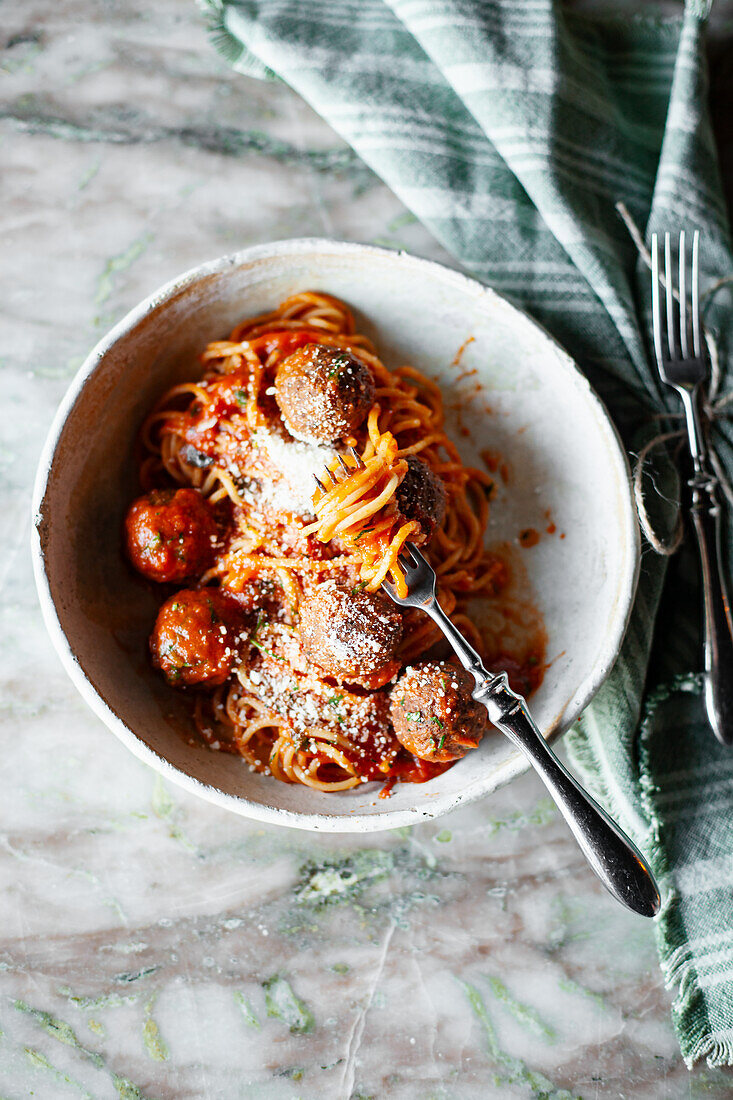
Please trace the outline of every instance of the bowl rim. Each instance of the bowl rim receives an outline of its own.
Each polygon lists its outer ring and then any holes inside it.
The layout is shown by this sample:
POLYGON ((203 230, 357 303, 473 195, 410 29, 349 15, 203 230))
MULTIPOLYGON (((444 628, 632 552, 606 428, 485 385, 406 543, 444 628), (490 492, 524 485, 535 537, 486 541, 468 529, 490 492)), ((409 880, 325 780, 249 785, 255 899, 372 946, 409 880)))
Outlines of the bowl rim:
POLYGON ((619 654, 634 604, 640 569, 641 539, 633 498, 629 462, 621 437, 605 406, 573 358, 540 323, 487 284, 436 261, 380 246, 325 238, 309 237, 284 239, 255 245, 203 262, 170 279, 126 313, 92 348, 73 378, 53 418, 38 461, 32 498, 31 550, 35 582, 45 626, 65 670, 88 706, 134 755, 176 785, 216 805, 250 819, 304 830, 343 833, 377 832, 402 827, 439 816, 484 797, 530 769, 529 761, 517 750, 504 760, 483 780, 474 781, 468 789, 414 807, 378 813, 329 814, 297 811, 263 804, 241 796, 229 794, 182 771, 145 744, 98 693, 85 674, 61 625, 46 572, 42 534, 43 508, 52 473, 56 451, 67 420, 86 383, 110 349, 153 311, 198 281, 259 260, 290 257, 314 251, 337 255, 353 254, 395 258, 480 297, 501 303, 501 307, 550 341, 562 366, 569 371, 608 433, 608 444, 617 457, 625 543, 624 567, 611 630, 606 629, 599 659, 574 693, 572 700, 542 735, 551 742, 573 724, 607 679, 619 654))

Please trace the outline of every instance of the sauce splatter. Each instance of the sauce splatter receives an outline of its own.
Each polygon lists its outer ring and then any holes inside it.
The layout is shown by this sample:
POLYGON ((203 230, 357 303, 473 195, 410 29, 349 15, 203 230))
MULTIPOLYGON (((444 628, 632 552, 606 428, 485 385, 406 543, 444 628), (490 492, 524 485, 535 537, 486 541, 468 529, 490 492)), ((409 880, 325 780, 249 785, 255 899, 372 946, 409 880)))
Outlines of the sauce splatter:
POLYGON ((471 343, 475 342, 475 336, 470 336, 461 344, 451 364, 455 367, 459 365, 466 349, 471 343))
POLYGON ((490 473, 494 473, 498 472, 502 480, 506 485, 509 481, 511 476, 511 472, 509 464, 503 457, 500 452, 487 448, 479 452, 482 460, 486 466, 490 473))
POLYGON ((467 378, 475 376, 478 372, 478 368, 473 368, 462 371, 456 378, 456 382, 461 381, 467 378))
MULTIPOLYGON (((461 371, 455 378, 456 383, 464 382, 468 379, 475 379, 468 391, 464 390, 458 400, 446 406, 456 414, 456 423, 459 434, 465 438, 470 438, 472 434, 471 430, 466 424, 463 414, 467 405, 471 406, 482 396, 483 388, 481 381, 477 378, 479 368, 475 367, 461 371)), ((459 367, 466 348, 476 340, 475 336, 469 336, 460 346, 452 361, 452 367, 459 367)), ((484 411, 492 411, 486 404, 484 411)))
POLYGON ((539 543, 540 539, 540 533, 534 528, 527 528, 520 532, 519 537, 519 543, 524 549, 533 547, 539 543))
MULTIPOLYGON (((544 518, 547 523, 545 530, 547 534, 552 535, 557 534, 557 526, 552 515, 552 510, 549 508, 544 511, 544 518)), ((563 532, 559 534, 559 539, 565 539, 565 533, 563 532)))

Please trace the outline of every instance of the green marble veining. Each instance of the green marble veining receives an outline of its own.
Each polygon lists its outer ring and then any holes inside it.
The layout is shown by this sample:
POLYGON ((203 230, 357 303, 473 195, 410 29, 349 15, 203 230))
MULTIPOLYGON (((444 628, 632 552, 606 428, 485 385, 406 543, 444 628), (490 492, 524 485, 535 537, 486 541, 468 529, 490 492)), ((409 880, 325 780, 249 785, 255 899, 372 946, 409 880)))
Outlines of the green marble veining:
POLYGON ((522 1003, 512 996, 504 983, 499 978, 491 976, 487 978, 488 985, 493 996, 502 1003, 509 1013, 517 1019, 528 1031, 546 1041, 551 1043, 557 1039, 557 1031, 542 1019, 540 1015, 530 1006, 522 1003))
POLYGON ((5 43, 4 49, 0 63, 0 72, 9 75, 19 72, 32 72, 37 58, 42 49, 42 37, 40 33, 32 31, 27 31, 12 35, 5 43))
POLYGON ((94 1100, 92 1094, 86 1091, 74 1078, 58 1069, 39 1051, 31 1047, 25 1047, 24 1052, 28 1062, 35 1069, 39 1069, 45 1071, 56 1081, 71 1085, 86 1100, 94 1100))
MULTIPOLYGON (((152 240, 152 234, 146 232, 132 242, 121 254, 111 257, 106 263, 98 282, 94 303, 98 307, 107 302, 115 288, 115 276, 121 272, 126 271, 144 252, 152 240)), ((100 325, 101 319, 97 318, 95 323, 100 325)))
MULTIPOLYGON (((60 1043, 71 1047, 96 1067, 109 1072, 108 1066, 102 1056, 81 1044, 72 1028, 66 1023, 47 1012, 34 1008, 22 1001, 16 1001, 14 1005, 17 1011, 25 1013, 38 1023, 45 1032, 60 1043)), ((144 1096, 140 1088, 128 1079, 114 1072, 110 1072, 111 1080, 121 1100, 153 1100, 153 1098, 144 1096)), ((58 1072, 39 1051, 29 1050, 27 1052, 35 1064, 51 1070, 56 1074, 58 1072)))
POLYGON ((143 1041, 149 1057, 155 1061, 161 1062, 169 1060, 169 1050, 160 1033, 159 1025, 152 1015, 156 995, 152 995, 145 1004, 145 1014, 143 1026, 143 1041))
POLYGON ((98 155, 94 157, 90 164, 84 171, 77 184, 77 188, 79 192, 83 192, 92 182, 98 174, 102 164, 102 157, 98 155))
POLYGON ((53 114, 47 108, 42 97, 29 95, 0 110, 0 118, 21 133, 47 136, 61 141, 113 145, 132 145, 174 142, 206 153, 229 157, 240 157, 253 154, 267 157, 286 165, 305 165, 319 172, 355 172, 361 179, 367 171, 361 160, 346 146, 327 149, 304 149, 259 130, 244 131, 237 128, 213 125, 170 128, 159 126, 141 114, 129 120, 122 111, 116 118, 114 112, 93 122, 79 122, 53 114))
POLYGON ((262 983, 265 994, 265 1001, 268 1016, 280 1019, 287 1025, 291 1033, 306 1034, 314 1030, 315 1026, 315 1019, 312 1013, 302 1000, 296 996, 290 984, 284 977, 276 975, 262 983))
POLYGON ((544 1075, 528 1068, 524 1061, 510 1055, 500 1048, 495 1029, 483 998, 476 987, 467 982, 462 984, 471 1007, 484 1032, 487 1049, 491 1060, 499 1067, 495 1078, 496 1084, 520 1084, 526 1086, 535 1100, 581 1100, 563 1088, 559 1089, 544 1075))
POLYGON ((239 1006, 242 1015, 247 1025, 260 1031, 261 1025, 250 1002, 240 990, 234 990, 234 996, 235 1000, 239 1006))

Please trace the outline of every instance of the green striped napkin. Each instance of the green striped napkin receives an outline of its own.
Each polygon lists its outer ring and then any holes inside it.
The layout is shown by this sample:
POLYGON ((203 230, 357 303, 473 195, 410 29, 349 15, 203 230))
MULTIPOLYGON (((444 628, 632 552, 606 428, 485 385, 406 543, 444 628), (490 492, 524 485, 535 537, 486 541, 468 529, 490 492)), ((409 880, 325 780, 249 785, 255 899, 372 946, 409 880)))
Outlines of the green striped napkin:
MULTIPOLYGON (((649 276, 615 207, 622 201, 647 240, 652 230, 701 228, 706 284, 733 272, 729 232, 706 105, 707 84, 702 39, 709 4, 689 2, 681 18, 580 15, 543 0, 207 0, 215 44, 244 74, 285 79, 337 130, 467 269, 530 311, 570 350, 610 409, 630 451, 657 432, 652 416, 675 402, 662 393, 649 357, 649 276)), ((733 755, 717 746, 704 720, 699 691, 699 608, 696 567, 689 546, 669 561, 646 546, 637 602, 623 651, 611 677, 569 738, 574 759, 600 798, 647 851, 664 887, 665 905, 656 927, 665 977, 679 988, 673 1012, 683 1055, 689 1064, 704 1056, 713 1065, 733 1062, 733 755)), ((725 360, 731 297, 726 288, 707 301, 706 318, 725 360)), ((660 523, 669 525, 669 463, 646 481, 660 523)), ((718 455, 729 472, 733 471, 733 435, 730 422, 720 419, 714 429, 718 455)))

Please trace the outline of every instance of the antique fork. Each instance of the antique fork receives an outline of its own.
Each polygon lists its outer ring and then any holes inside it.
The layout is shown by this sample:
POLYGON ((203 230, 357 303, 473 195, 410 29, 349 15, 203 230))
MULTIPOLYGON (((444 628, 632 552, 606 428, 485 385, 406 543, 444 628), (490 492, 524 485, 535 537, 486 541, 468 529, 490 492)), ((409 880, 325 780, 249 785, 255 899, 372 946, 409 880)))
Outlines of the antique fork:
MULTIPOLYGON (((505 734, 526 756, 545 784, 569 826, 592 869, 614 897, 632 911, 651 918, 659 911, 660 897, 653 875, 644 858, 631 841, 569 773, 550 749, 531 716, 525 700, 509 688, 506 673, 492 674, 485 669, 477 652, 467 642, 442 609, 436 595, 436 573, 417 547, 408 542, 399 558, 409 591, 401 598, 392 584, 384 580, 382 587, 396 604, 420 609, 430 616, 446 637, 461 663, 474 678, 476 686, 471 696, 486 707, 490 722, 505 734)), ((319 490, 324 493, 337 484, 341 474, 347 475, 366 464, 353 446, 348 452, 355 465, 348 466, 341 455, 337 455, 340 471, 324 469, 321 480, 313 475, 319 490)))
POLYGON ((408 595, 400 598, 391 583, 385 581, 382 586, 394 602, 402 606, 418 608, 430 616, 443 632, 464 668, 473 676, 476 684, 472 697, 486 707, 490 722, 508 737, 526 756, 541 778, 573 833, 592 869, 614 897, 629 909, 644 916, 653 917, 660 908, 660 897, 653 875, 644 858, 631 841, 570 774, 548 746, 530 714, 526 700, 509 688, 506 673, 492 674, 485 669, 478 654, 467 642, 439 605, 436 595, 436 575, 429 563, 414 545, 408 543, 400 559, 408 587, 408 595))
POLYGON ((675 303, 674 274, 670 233, 664 235, 665 326, 660 288, 659 240, 655 232, 651 240, 653 337, 658 370, 662 381, 676 390, 682 400, 694 475, 687 481, 691 492, 690 510, 699 550, 704 598, 704 668, 705 702, 709 722, 718 740, 725 745, 733 745, 733 627, 730 604, 722 567, 720 530, 721 510, 718 480, 710 464, 699 408, 700 389, 707 376, 707 365, 701 337, 699 290, 699 233, 695 231, 692 244, 689 318, 687 296, 687 251, 684 230, 678 237, 678 309, 675 303), (666 342, 662 337, 666 327, 666 342))

